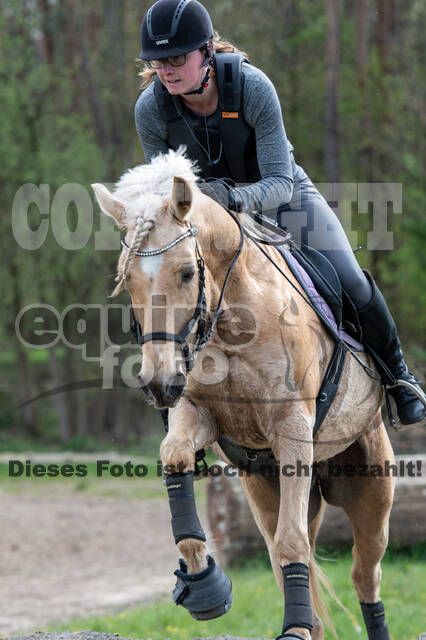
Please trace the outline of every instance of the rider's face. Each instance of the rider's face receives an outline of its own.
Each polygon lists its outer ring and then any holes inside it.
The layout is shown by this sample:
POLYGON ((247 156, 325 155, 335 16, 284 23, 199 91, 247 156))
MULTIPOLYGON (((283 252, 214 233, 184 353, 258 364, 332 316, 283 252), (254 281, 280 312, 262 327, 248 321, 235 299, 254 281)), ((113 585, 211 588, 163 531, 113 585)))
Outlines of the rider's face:
POLYGON ((172 65, 166 60, 162 67, 156 70, 157 75, 170 94, 175 95, 179 95, 199 88, 207 68, 202 66, 205 59, 205 54, 198 49, 187 54, 187 58, 185 64, 177 67, 172 65))

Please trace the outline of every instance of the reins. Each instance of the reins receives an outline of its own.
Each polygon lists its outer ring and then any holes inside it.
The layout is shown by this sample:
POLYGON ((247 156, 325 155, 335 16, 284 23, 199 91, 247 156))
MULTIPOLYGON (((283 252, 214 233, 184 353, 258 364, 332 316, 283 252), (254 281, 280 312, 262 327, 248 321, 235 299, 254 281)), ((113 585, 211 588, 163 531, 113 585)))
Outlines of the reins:
MULTIPOLYGON (((243 229, 246 235, 272 264, 300 296, 308 306, 312 308, 318 316, 322 317, 321 313, 306 296, 290 279, 285 273, 260 245, 261 243, 275 247, 287 243, 294 242, 288 232, 282 241, 276 241, 260 239, 255 238, 247 229, 243 229)), ((382 382, 380 375, 373 369, 361 361, 361 360, 345 341, 341 338, 337 332, 333 332, 334 338, 345 347, 363 369, 368 376, 374 380, 382 382)), ((266 226, 276 227, 272 221, 265 224, 264 216, 256 212, 253 212, 254 219, 261 219, 262 223, 266 226)))
MULTIPOLYGON (((238 226, 240 234, 240 240, 239 245, 229 266, 224 280, 216 309, 211 319, 209 328, 207 328, 207 302, 205 294, 205 264, 197 239, 198 230, 193 226, 174 240, 161 248, 147 251, 135 251, 134 254, 143 257, 158 255, 163 253, 188 237, 194 237, 196 247, 199 282, 199 287, 197 303, 193 315, 180 333, 174 334, 166 332, 154 332, 147 334, 143 334, 139 323, 136 318, 132 306, 131 313, 131 329, 138 343, 142 345, 150 341, 159 340, 178 342, 182 350, 188 374, 192 370, 198 353, 205 347, 212 338, 217 321, 223 312, 222 306, 228 282, 244 246, 245 236, 251 240, 257 248, 279 272, 310 308, 325 322, 321 312, 317 309, 301 289, 295 285, 287 275, 261 245, 276 247, 285 244, 289 244, 291 237, 289 233, 285 233, 283 239, 278 241, 256 237, 245 228, 235 214, 228 208, 224 208, 238 226), (196 324, 198 325, 192 351, 191 351, 186 339, 196 324)), ((357 355, 344 341, 337 332, 333 331, 334 339, 348 350, 369 377, 377 381, 381 381, 380 375, 362 361, 357 355)), ((283 230, 273 221, 265 220, 265 216, 258 212, 249 212, 257 222, 283 236, 283 230)), ((123 238, 120 242, 124 248, 130 250, 127 244, 123 238)))
POLYGON ((230 276, 241 253, 244 246, 245 239, 244 236, 245 231, 241 223, 233 212, 227 211, 234 221, 238 226, 240 234, 240 242, 228 270, 223 283, 216 310, 212 318, 209 330, 205 333, 204 338, 200 342, 200 346, 196 349, 199 351, 206 346, 213 334, 217 320, 223 312, 222 305, 226 289, 230 276))

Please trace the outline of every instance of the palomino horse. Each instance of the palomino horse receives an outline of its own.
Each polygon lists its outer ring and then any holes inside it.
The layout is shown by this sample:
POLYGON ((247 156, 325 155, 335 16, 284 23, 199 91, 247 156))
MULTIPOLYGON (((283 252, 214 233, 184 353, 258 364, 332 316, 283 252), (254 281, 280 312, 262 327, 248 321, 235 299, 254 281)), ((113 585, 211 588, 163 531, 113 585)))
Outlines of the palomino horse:
MULTIPOLYGON (((324 633, 320 617, 324 611, 318 591, 314 549, 325 502, 342 507, 350 519, 354 537, 352 579, 361 607, 370 640, 387 640, 389 636, 379 595, 381 575, 380 563, 388 541, 388 522, 393 496, 393 479, 389 474, 364 472, 395 460, 381 416, 382 387, 368 376, 355 358, 347 355, 338 392, 318 433, 312 438, 318 392, 335 344, 309 305, 294 291, 299 285, 273 246, 264 250, 279 263, 289 279, 285 280, 249 238, 242 244, 241 226, 230 214, 196 187, 196 176, 190 161, 180 152, 170 152, 124 174, 112 194, 102 185, 92 185, 101 208, 126 232, 118 265, 116 294, 124 287, 128 290, 140 328, 142 359, 140 377, 145 392, 157 408, 170 407, 169 430, 160 447, 169 495, 174 537, 182 557, 173 598, 200 620, 219 616, 230 608, 232 601, 231 582, 207 552, 206 539, 196 512, 192 489, 195 452, 209 445, 221 453, 216 441, 224 435, 250 449, 271 449, 280 469, 275 476, 244 474, 242 481, 252 511, 266 542, 277 583, 284 593, 285 607, 282 638, 323 639, 324 633), (329 473, 330 459, 342 472, 329 473), (293 467, 300 472, 281 473, 293 467)), ((367 354, 358 357, 371 366, 367 354)))

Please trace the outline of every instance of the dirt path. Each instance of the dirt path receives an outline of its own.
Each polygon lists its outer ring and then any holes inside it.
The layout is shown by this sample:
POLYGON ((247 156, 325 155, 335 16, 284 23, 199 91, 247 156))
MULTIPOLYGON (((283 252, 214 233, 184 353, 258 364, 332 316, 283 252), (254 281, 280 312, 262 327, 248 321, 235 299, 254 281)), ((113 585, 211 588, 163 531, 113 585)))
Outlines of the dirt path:
MULTIPOLYGON (((175 581, 173 571, 177 566, 177 555, 171 532, 167 497, 145 499, 131 495, 97 495, 79 491, 74 487, 64 492, 63 485, 45 483, 42 490, 10 493, 10 489, 0 491, 0 636, 45 629, 47 623, 65 623, 72 618, 100 614, 143 604, 162 597, 169 598, 175 581)), ((154 482, 161 487, 161 478, 154 482)))

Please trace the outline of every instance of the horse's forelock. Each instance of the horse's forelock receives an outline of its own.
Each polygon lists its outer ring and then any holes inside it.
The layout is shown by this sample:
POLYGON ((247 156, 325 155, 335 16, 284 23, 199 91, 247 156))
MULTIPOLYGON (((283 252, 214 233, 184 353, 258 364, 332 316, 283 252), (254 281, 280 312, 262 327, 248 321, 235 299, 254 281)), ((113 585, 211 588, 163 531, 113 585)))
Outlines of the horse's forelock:
POLYGON ((119 282, 110 297, 115 297, 122 289, 127 275, 128 269, 137 249, 153 227, 157 218, 165 203, 171 195, 175 176, 183 177, 190 183, 194 184, 196 180, 196 174, 193 164, 184 154, 184 147, 180 147, 177 152, 171 151, 167 154, 160 155, 153 159, 150 164, 140 165, 127 171, 116 184, 113 195, 125 208, 125 219, 122 226, 131 232, 130 246, 126 251, 126 256, 119 282))
POLYGON ((176 151, 170 150, 169 153, 156 156, 149 164, 140 165, 126 171, 115 186, 114 195, 126 208, 126 228, 131 227, 135 225, 138 217, 148 217, 152 220, 156 218, 166 200, 171 195, 174 176, 185 178, 189 183, 195 183, 197 176, 193 163, 184 155, 185 148, 181 147, 176 151))
POLYGON ((138 195, 126 208, 126 227, 129 229, 136 225, 139 218, 150 218, 154 223, 156 219, 161 211, 166 198, 157 194, 149 193, 144 196, 138 195))

